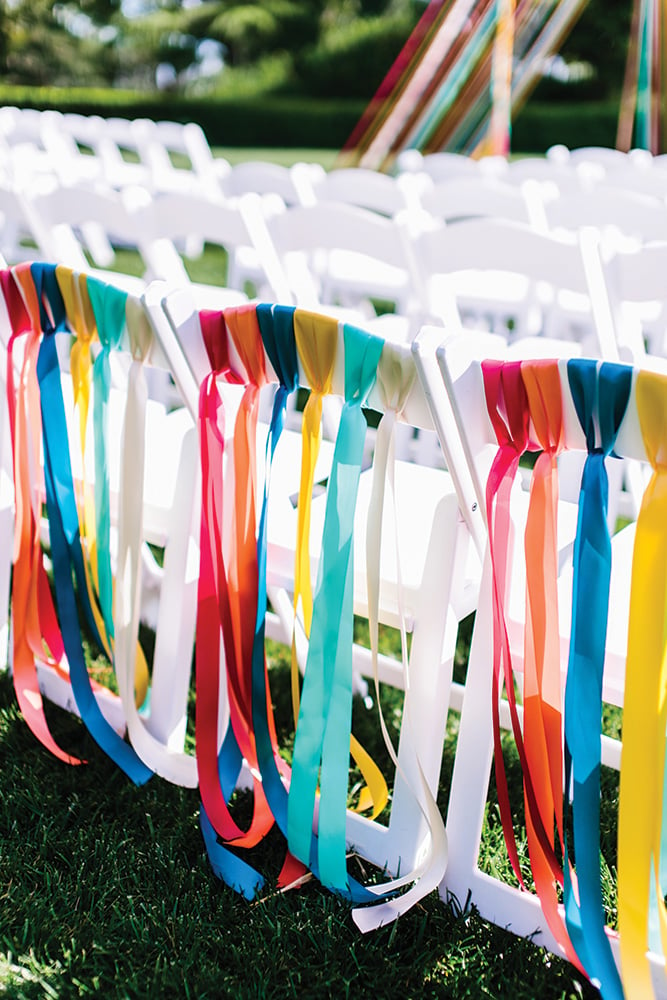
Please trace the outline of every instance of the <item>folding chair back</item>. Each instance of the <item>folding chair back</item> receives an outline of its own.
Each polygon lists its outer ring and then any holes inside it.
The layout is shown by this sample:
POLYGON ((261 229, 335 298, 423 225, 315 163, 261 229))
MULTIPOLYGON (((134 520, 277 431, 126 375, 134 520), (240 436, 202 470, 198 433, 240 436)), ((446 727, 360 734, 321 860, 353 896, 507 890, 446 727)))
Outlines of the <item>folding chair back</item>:
POLYGON ((641 839, 653 796, 639 776, 644 767, 663 776, 664 756, 653 698, 634 673, 636 656, 656 683, 663 651, 642 637, 648 627, 644 605, 658 586, 646 561, 647 532, 662 467, 655 457, 667 384, 662 376, 586 359, 528 362, 481 361, 472 344, 455 337, 437 350, 441 379, 485 488, 490 534, 470 655, 448 813, 450 860, 441 891, 462 901, 470 895, 482 915, 567 957, 600 983, 603 997, 622 995, 615 959, 620 958, 626 995, 650 995, 651 984, 665 995, 651 922, 649 892, 652 847, 641 839), (634 525, 610 539, 605 524, 605 466, 612 454, 645 462, 653 452, 654 475, 635 531, 634 525), (621 769, 618 902, 620 939, 604 927, 600 858, 600 783, 602 764, 621 769), (587 451, 572 569, 564 572, 558 564, 561 512, 549 490, 556 452, 564 448, 587 451), (503 723, 513 730, 521 764, 531 873, 538 895, 524 891, 526 868, 516 853, 499 732, 503 723), (502 824, 518 888, 480 869, 480 846, 493 758, 502 824), (544 448, 532 474, 533 486, 527 512, 512 484, 522 450, 544 448), (624 705, 623 746, 599 732, 604 704, 624 705), (518 583, 528 594, 522 634, 513 633, 511 589, 518 583), (646 720, 656 718, 658 743, 649 745, 641 732, 640 688, 646 720), (564 886, 564 907, 560 905, 553 887, 558 878, 564 886), (536 756, 536 731, 545 742, 536 756), (515 683, 523 695, 516 705, 515 683))

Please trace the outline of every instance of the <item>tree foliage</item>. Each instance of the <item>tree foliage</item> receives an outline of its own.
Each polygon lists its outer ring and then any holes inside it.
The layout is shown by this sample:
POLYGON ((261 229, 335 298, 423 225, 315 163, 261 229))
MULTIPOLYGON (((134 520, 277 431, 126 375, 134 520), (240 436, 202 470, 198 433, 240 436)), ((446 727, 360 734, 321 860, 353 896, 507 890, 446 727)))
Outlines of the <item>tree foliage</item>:
MULTIPOLYGON (((172 67, 173 80, 185 87, 192 80, 205 43, 218 48, 224 59, 228 80, 238 71, 247 72, 273 58, 288 69, 292 88, 338 96, 344 92, 369 98, 423 10, 425 0, 200 0, 83 0, 0 0, 0 75, 8 82, 30 84, 155 86, 156 69, 161 63, 172 67)), ((561 52, 567 60, 584 60, 594 67, 598 94, 616 93, 620 89, 627 46, 632 0, 591 0, 561 52)))

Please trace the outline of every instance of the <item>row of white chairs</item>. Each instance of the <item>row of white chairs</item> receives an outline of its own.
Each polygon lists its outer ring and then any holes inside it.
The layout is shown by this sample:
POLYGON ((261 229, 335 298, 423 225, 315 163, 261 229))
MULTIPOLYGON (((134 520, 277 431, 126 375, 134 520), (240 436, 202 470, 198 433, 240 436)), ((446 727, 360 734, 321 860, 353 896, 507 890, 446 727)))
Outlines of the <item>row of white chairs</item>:
POLYGON ((400 155, 395 176, 361 168, 340 168, 327 172, 316 164, 300 162, 289 168, 260 161, 240 163, 233 167, 223 158, 215 157, 200 126, 190 123, 90 116, 5 106, 0 111, 0 129, 5 175, 21 186, 34 186, 34 174, 55 174, 63 185, 102 182, 114 189, 137 185, 154 194, 196 191, 211 197, 235 198, 248 192, 278 195, 287 206, 325 200, 355 204, 389 216, 422 210, 446 222, 474 214, 497 214, 542 225, 572 227, 578 216, 598 225, 593 207, 585 212, 586 198, 594 195, 598 218, 607 209, 610 224, 623 230, 635 212, 630 234, 652 239, 663 232, 665 209, 654 201, 665 202, 667 175, 659 158, 637 149, 628 155, 617 150, 590 148, 569 151, 564 147, 553 147, 545 157, 529 157, 513 160, 490 156, 476 160, 459 154, 443 153, 425 155, 411 149, 400 155))
MULTIPOLYGON (((383 318, 384 328, 407 340, 422 321, 481 323, 516 334, 553 332, 563 320, 557 315, 559 289, 579 295, 579 310, 570 310, 570 327, 592 331, 596 352, 609 353, 614 339, 639 346, 643 334, 653 352, 661 353, 664 336, 660 309, 643 330, 635 324, 630 338, 623 304, 633 297, 623 276, 625 271, 640 270, 661 259, 658 246, 635 253, 636 246, 603 240, 603 221, 615 218, 628 234, 633 220, 645 219, 656 227, 640 243, 654 242, 662 230, 661 211, 634 198, 595 197, 555 200, 549 209, 553 230, 499 217, 498 204, 489 204, 489 216, 462 219, 454 225, 414 225, 415 216, 406 212, 390 219, 367 209, 332 201, 287 207, 281 202, 249 194, 230 200, 183 192, 151 196, 138 187, 120 192, 54 184, 50 189, 31 193, 0 188, 4 256, 11 262, 27 254, 26 239, 35 245, 30 252, 39 259, 59 261, 77 268, 125 269, 117 250, 133 250, 140 279, 127 277, 127 286, 137 293, 153 277, 181 284, 188 279, 187 254, 198 254, 205 243, 228 253, 228 266, 219 255, 220 271, 211 275, 214 285, 225 284, 242 292, 248 280, 263 297, 312 307, 337 305, 360 310, 367 321, 373 318, 372 300, 389 305, 397 315, 383 318), (611 310, 613 337, 592 320, 611 310), (591 284, 590 269, 606 272, 591 284), (491 294, 484 274, 495 273, 491 294)), ((649 267, 645 283, 657 281, 656 263, 649 267)), ((210 294, 202 284, 197 292, 210 294)))
MULTIPOLYGON (((485 517, 485 484, 494 442, 486 412, 478 365, 482 358, 526 357, 527 342, 510 348, 501 337, 449 334, 441 327, 423 326, 411 347, 387 344, 387 357, 403 388, 392 386, 398 397, 390 404, 379 376, 368 404, 381 412, 406 393, 399 419, 415 427, 436 429, 447 463, 447 471, 397 464, 395 486, 399 559, 393 551, 394 526, 384 522, 380 596, 380 621, 410 628, 412 640, 396 781, 388 826, 347 813, 348 846, 390 873, 416 869, 436 834, 426 804, 427 791, 436 794, 448 709, 463 709, 446 827, 450 861, 443 863, 441 894, 466 901, 468 890, 483 916, 562 953, 533 896, 479 871, 480 840, 491 766, 490 643, 493 632, 485 517), (477 610, 471 662, 465 688, 451 683, 457 625, 473 608, 477 610)), ((131 351, 133 325, 149 320, 153 346, 142 332, 146 363, 168 368, 180 389, 184 408, 153 423, 154 436, 146 438, 146 455, 156 468, 168 466, 171 489, 161 489, 162 532, 156 532, 148 494, 145 498, 145 540, 161 539, 166 549, 160 601, 150 718, 140 723, 149 733, 152 759, 166 761, 183 754, 190 658, 183 653, 193 641, 196 580, 197 518, 183 514, 196 508, 196 476, 182 473, 192 455, 199 386, 210 369, 202 339, 200 316, 190 288, 172 289, 154 282, 128 312, 128 331, 120 353, 131 351)), ((291 597, 295 511, 288 501, 295 488, 291 442, 281 441, 272 472, 273 505, 269 515, 269 583, 276 635, 291 641, 291 597)), ((613 618, 608 639, 609 660, 604 699, 623 705, 623 672, 632 529, 614 538, 613 618)), ((371 469, 362 474, 355 534, 355 612, 369 617, 372 613, 366 570, 371 550, 366 548, 366 505, 373 492, 371 469)), ((507 608, 510 640, 519 664, 525 622, 519 545, 511 563, 507 608)), ((562 607, 567 608, 568 558, 576 522, 576 503, 559 505, 562 607)), ((635 462, 645 459, 636 429, 631 425, 616 452, 635 462)), ((379 679, 399 687, 407 683, 402 664, 381 659, 379 679)), ((58 701, 63 697, 62 685, 44 665, 40 673, 43 690, 58 701)), ((520 489, 514 497, 515 538, 521 537, 527 497, 520 489)), ((620 743, 605 739, 602 758, 608 765, 619 766, 620 743)), ((373 658, 358 648, 355 664, 372 678, 373 658)), ((313 523, 322 525, 324 498, 313 499, 313 523)), ((225 390, 230 429, 226 446, 230 447, 234 392, 225 390)), ((561 620, 564 669, 567 655, 567 615, 561 620)), ((582 450, 581 438, 568 431, 567 447, 582 450)), ((118 453, 120 489, 129 470, 118 453)), ((4 316, 1 334, 6 345, 11 326, 4 316)), ((71 431, 74 451, 79 427, 73 418, 71 431)), ((333 392, 342 393, 339 369, 333 392)), ((111 441, 115 453, 121 444, 119 433, 111 441)), ((122 416, 124 389, 116 395, 122 416)), ((66 381, 69 354, 62 353, 66 381)), ((115 523, 122 517, 114 503, 115 523)), ((221 290, 218 304, 228 305, 221 290)), ((658 958, 650 959, 657 976, 658 958)), ((316 478, 327 478, 324 467, 316 478)))

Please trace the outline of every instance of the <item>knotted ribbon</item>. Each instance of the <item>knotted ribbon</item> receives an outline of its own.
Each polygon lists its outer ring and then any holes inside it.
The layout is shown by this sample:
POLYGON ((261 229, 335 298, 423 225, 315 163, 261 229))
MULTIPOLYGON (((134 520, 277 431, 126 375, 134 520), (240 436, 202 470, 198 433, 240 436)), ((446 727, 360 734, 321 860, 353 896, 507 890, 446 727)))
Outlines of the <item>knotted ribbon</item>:
POLYGON ((66 313, 57 283, 54 265, 31 265, 44 333, 37 362, 37 372, 40 386, 44 448, 44 469, 57 605, 76 703, 82 718, 97 743, 136 784, 144 783, 153 773, 140 760, 133 749, 116 733, 104 717, 94 697, 84 658, 72 572, 76 580, 78 597, 94 637, 102 646, 90 604, 80 537, 79 522, 68 445, 67 423, 64 408, 59 362, 55 338, 57 331, 66 330, 66 313))
MULTIPOLYGON (((223 313, 205 310, 199 315, 203 337, 212 370, 201 385, 199 414, 202 487, 196 657, 196 751, 202 807, 201 823, 211 863, 219 877, 251 899, 264 881, 254 869, 217 842, 216 833, 227 843, 249 848, 257 844, 270 829, 274 821, 260 779, 252 729, 252 646, 257 615, 257 552, 254 537, 254 506, 254 495, 245 494, 246 507, 237 513, 236 523, 243 543, 239 545, 232 539, 232 553, 226 557, 223 548, 223 506, 224 408, 217 381, 246 386, 248 374, 235 368, 231 360, 230 339, 223 313), (235 787, 243 757, 250 766, 254 784, 254 812, 247 833, 234 822, 227 805, 235 787), (223 640, 230 722, 219 752, 219 709, 221 693, 221 635, 223 640), (243 586, 242 592, 231 595, 231 578, 243 586), (252 616, 250 622, 238 619, 241 606, 252 616), (252 547, 243 541, 252 532, 252 547), (247 654, 247 664, 238 660, 247 654), (248 643, 248 623, 252 634, 248 643)), ((239 453, 234 449, 234 461, 244 465, 253 485, 254 449, 250 449, 248 422, 252 424, 254 401, 249 400, 237 437, 239 453)))
POLYGON ((367 424, 361 409, 373 385, 383 341, 346 324, 343 331, 345 356, 345 397, 328 486, 322 545, 307 661, 296 732, 288 811, 289 849, 304 863, 316 864, 323 885, 349 896, 350 884, 346 866, 345 825, 351 728, 353 619, 353 521, 367 424), (318 836, 314 841, 312 833, 318 772, 320 776, 318 836), (311 856, 311 849, 316 852, 316 861, 311 856))
MULTIPOLYGON (((139 631, 141 590, 143 527, 147 389, 145 374, 145 363, 153 344, 153 334, 140 302, 128 296, 125 302, 126 325, 132 361, 128 373, 125 410, 121 441, 121 458, 119 493, 118 562, 114 602, 114 662, 129 735, 136 752, 149 768, 167 780, 186 787, 197 787, 197 770, 195 757, 163 743, 151 733, 136 707, 135 684, 139 631)), ((111 311, 115 308, 112 295, 111 311)))
POLYGON ((560 667, 557 604, 555 592, 556 548, 555 523, 557 498, 556 454, 563 435, 557 362, 543 363, 484 361, 482 367, 487 408, 499 447, 488 476, 486 494, 490 554, 493 574, 493 646, 492 713, 496 779, 502 824, 510 861, 520 885, 524 888, 514 834, 500 736, 499 700, 503 678, 515 741, 522 766, 529 850, 534 881, 548 925, 571 961, 579 964, 558 911, 555 882, 564 879, 553 841, 554 817, 562 832, 562 778, 557 778, 561 756, 560 721, 556 727, 550 706, 560 704, 560 667), (505 600, 511 530, 510 495, 522 453, 531 445, 531 418, 543 451, 533 471, 526 535, 527 619, 524 658, 525 681, 524 728, 522 732, 515 699, 511 654, 505 614, 505 600), (554 802, 554 789, 559 783, 559 799, 554 802))
POLYGON ((570 871, 571 852, 565 823, 565 905, 568 933, 589 976, 597 981, 604 1000, 623 1000, 623 988, 606 933, 601 887, 600 852, 600 799, 602 690, 611 570, 611 542, 607 520, 608 482, 605 460, 611 453, 628 404, 632 381, 632 368, 590 360, 571 359, 566 363, 569 386, 580 425, 585 435, 588 454, 583 470, 573 561, 572 618, 564 713, 566 806, 571 783, 574 851, 579 901, 570 871))
POLYGON ((37 657, 47 663, 69 681, 69 672, 62 667, 64 649, 41 552, 40 525, 43 487, 31 479, 31 469, 40 470, 40 444, 41 418, 36 365, 41 335, 40 314, 29 264, 0 272, 0 278, 12 328, 8 346, 7 397, 13 458, 16 515, 15 524, 14 567, 12 580, 13 654, 13 681, 18 703, 26 723, 39 741, 58 758, 70 764, 78 764, 83 762, 59 747, 49 730, 44 714, 36 667, 37 657), (23 358, 18 386, 16 386, 14 352, 19 338, 25 338, 23 358))
MULTIPOLYGON (((303 310, 296 310, 294 318, 294 334, 299 357, 310 392, 302 414, 302 465, 297 510, 297 527, 294 590, 295 629, 300 604, 302 610, 305 635, 310 636, 313 608, 310 556, 310 522, 315 470, 321 442, 323 397, 331 392, 338 342, 338 323, 335 319, 316 315, 303 310)), ((294 719, 298 719, 300 698, 299 675, 296 653, 296 639, 293 633, 292 648, 292 696, 294 719)))
POLYGON ((533 468, 525 530, 526 572, 526 621, 524 647, 524 748, 537 804, 537 815, 533 811, 526 796, 526 822, 528 846, 534 880, 546 921, 570 961, 581 967, 558 909, 556 881, 563 881, 562 869, 554 870, 554 825, 563 846, 563 785, 560 638, 557 589, 558 561, 557 531, 558 483, 557 455, 562 450, 564 441, 560 371, 557 361, 539 359, 521 363, 521 368, 531 420, 541 451, 533 468), (543 842, 542 831, 548 834, 548 851, 543 842))
MULTIPOLYGON (((70 365, 74 394, 74 403, 79 415, 79 429, 82 482, 77 497, 81 510, 79 518, 88 601, 103 650, 110 661, 114 662, 113 642, 112 599, 113 586, 109 546, 109 510, 106 429, 94 428, 96 474, 100 472, 101 482, 91 489, 86 470, 86 449, 91 377, 92 373, 91 344, 98 332, 94 309, 88 290, 89 281, 101 290, 97 299, 104 297, 104 291, 108 289, 109 295, 122 301, 122 324, 118 332, 118 339, 125 324, 125 310, 126 294, 85 275, 75 273, 72 269, 59 265, 56 268, 56 277, 65 307, 68 326, 76 338, 70 352, 70 365), (98 548, 96 500, 101 502, 103 514, 106 511, 106 536, 98 548), (104 586, 103 597, 100 593, 100 578, 104 586)), ((137 644, 135 687, 137 704, 142 704, 146 696, 149 682, 148 669, 141 647, 137 644)), ((94 403, 93 418, 106 417, 94 403)), ((105 317, 102 313, 100 327, 103 331, 105 317)), ((108 398, 108 384, 105 388, 108 398)))
MULTIPOLYGON (((416 380, 416 369, 411 355, 402 354, 386 342, 377 369, 376 386, 383 405, 383 415, 377 428, 374 446, 372 491, 368 512, 366 551, 369 634, 373 672, 380 725, 387 750, 398 773, 401 766, 382 714, 378 671, 379 637, 380 569, 385 491, 388 486, 394 513, 394 541, 397 571, 397 593, 401 639, 401 654, 406 698, 402 725, 410 731, 402 745, 414 748, 414 728, 417 723, 410 711, 410 678, 405 617, 401 597, 402 587, 398 535, 398 520, 395 505, 395 464, 394 429, 403 412, 416 380)), ((357 908, 353 913, 353 918, 360 929, 365 932, 394 920, 441 883, 447 864, 447 839, 442 816, 424 775, 417 753, 411 762, 420 786, 414 790, 415 801, 427 824, 429 844, 424 857, 414 870, 377 888, 386 895, 405 884, 414 883, 413 887, 399 896, 370 907, 357 908)))
POLYGON ((512 728, 524 775, 530 782, 523 745, 523 737, 514 694, 514 679, 505 610, 509 548, 511 535, 510 498, 520 459, 527 447, 529 439, 529 415, 527 398, 521 374, 521 362, 483 361, 482 371, 487 409, 499 447, 488 475, 486 490, 487 519, 489 536, 489 551, 492 568, 493 637, 492 714, 495 774, 501 819, 508 855, 519 884, 524 887, 515 840, 501 740, 499 705, 503 683, 511 716, 512 728))
POLYGON ((636 374, 635 391, 636 405, 645 452, 654 471, 645 491, 637 521, 632 566, 628 646, 625 679, 618 835, 618 919, 622 976, 628 1000, 654 996, 647 956, 649 917, 652 891, 656 899, 663 950, 667 954, 667 919, 660 876, 664 802, 665 736, 667 721, 667 450, 667 378, 644 369, 636 374))

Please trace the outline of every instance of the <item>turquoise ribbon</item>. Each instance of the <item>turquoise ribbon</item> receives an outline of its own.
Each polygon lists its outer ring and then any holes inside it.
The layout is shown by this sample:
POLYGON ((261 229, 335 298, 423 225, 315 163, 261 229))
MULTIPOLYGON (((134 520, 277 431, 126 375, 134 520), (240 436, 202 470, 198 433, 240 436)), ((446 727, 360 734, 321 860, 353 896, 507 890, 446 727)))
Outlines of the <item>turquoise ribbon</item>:
POLYGON ((611 543, 607 521, 608 483, 605 460, 611 453, 627 407, 632 381, 632 368, 590 360, 570 359, 567 368, 570 389, 579 421, 586 437, 588 456, 583 469, 573 561, 572 623, 565 700, 565 803, 568 808, 569 790, 572 783, 572 820, 579 903, 570 876, 571 853, 566 822, 564 880, 566 921, 570 938, 589 976, 598 982, 604 1000, 623 1000, 622 985, 605 930, 605 920, 600 881, 600 800, 602 692, 611 569, 611 543))
POLYGON ((68 435, 55 333, 67 330, 65 306, 56 280, 55 265, 36 265, 30 267, 40 307, 43 337, 38 356, 37 371, 40 388, 44 450, 44 470, 56 599, 64 645, 69 664, 73 693, 82 719, 98 745, 138 785, 151 778, 152 771, 143 764, 129 744, 119 736, 103 716, 93 694, 83 652, 77 605, 77 597, 95 639, 100 642, 88 596, 69 452, 68 435), (45 310, 45 300, 49 303, 53 323, 45 310), (78 588, 75 593, 72 571, 78 588))
POLYGON ((353 524, 367 423, 361 408, 373 386, 384 341, 346 324, 344 328, 345 372, 345 397, 328 486, 320 563, 313 607, 313 618, 295 741, 288 808, 288 844, 294 856, 318 871, 322 884, 349 897, 350 883, 347 872, 345 832, 351 727, 353 619, 353 524), (320 779, 318 838, 311 835, 318 775, 320 779))
POLYGON ((108 465, 107 461, 109 432, 108 423, 108 412, 111 377, 109 356, 112 350, 118 348, 125 325, 125 314, 127 293, 113 286, 106 285, 94 278, 87 277, 87 288, 96 323, 101 349, 93 365, 93 402, 95 477, 95 500, 98 588, 100 608, 109 638, 114 636, 113 615, 113 590, 110 551, 110 510, 108 465))

